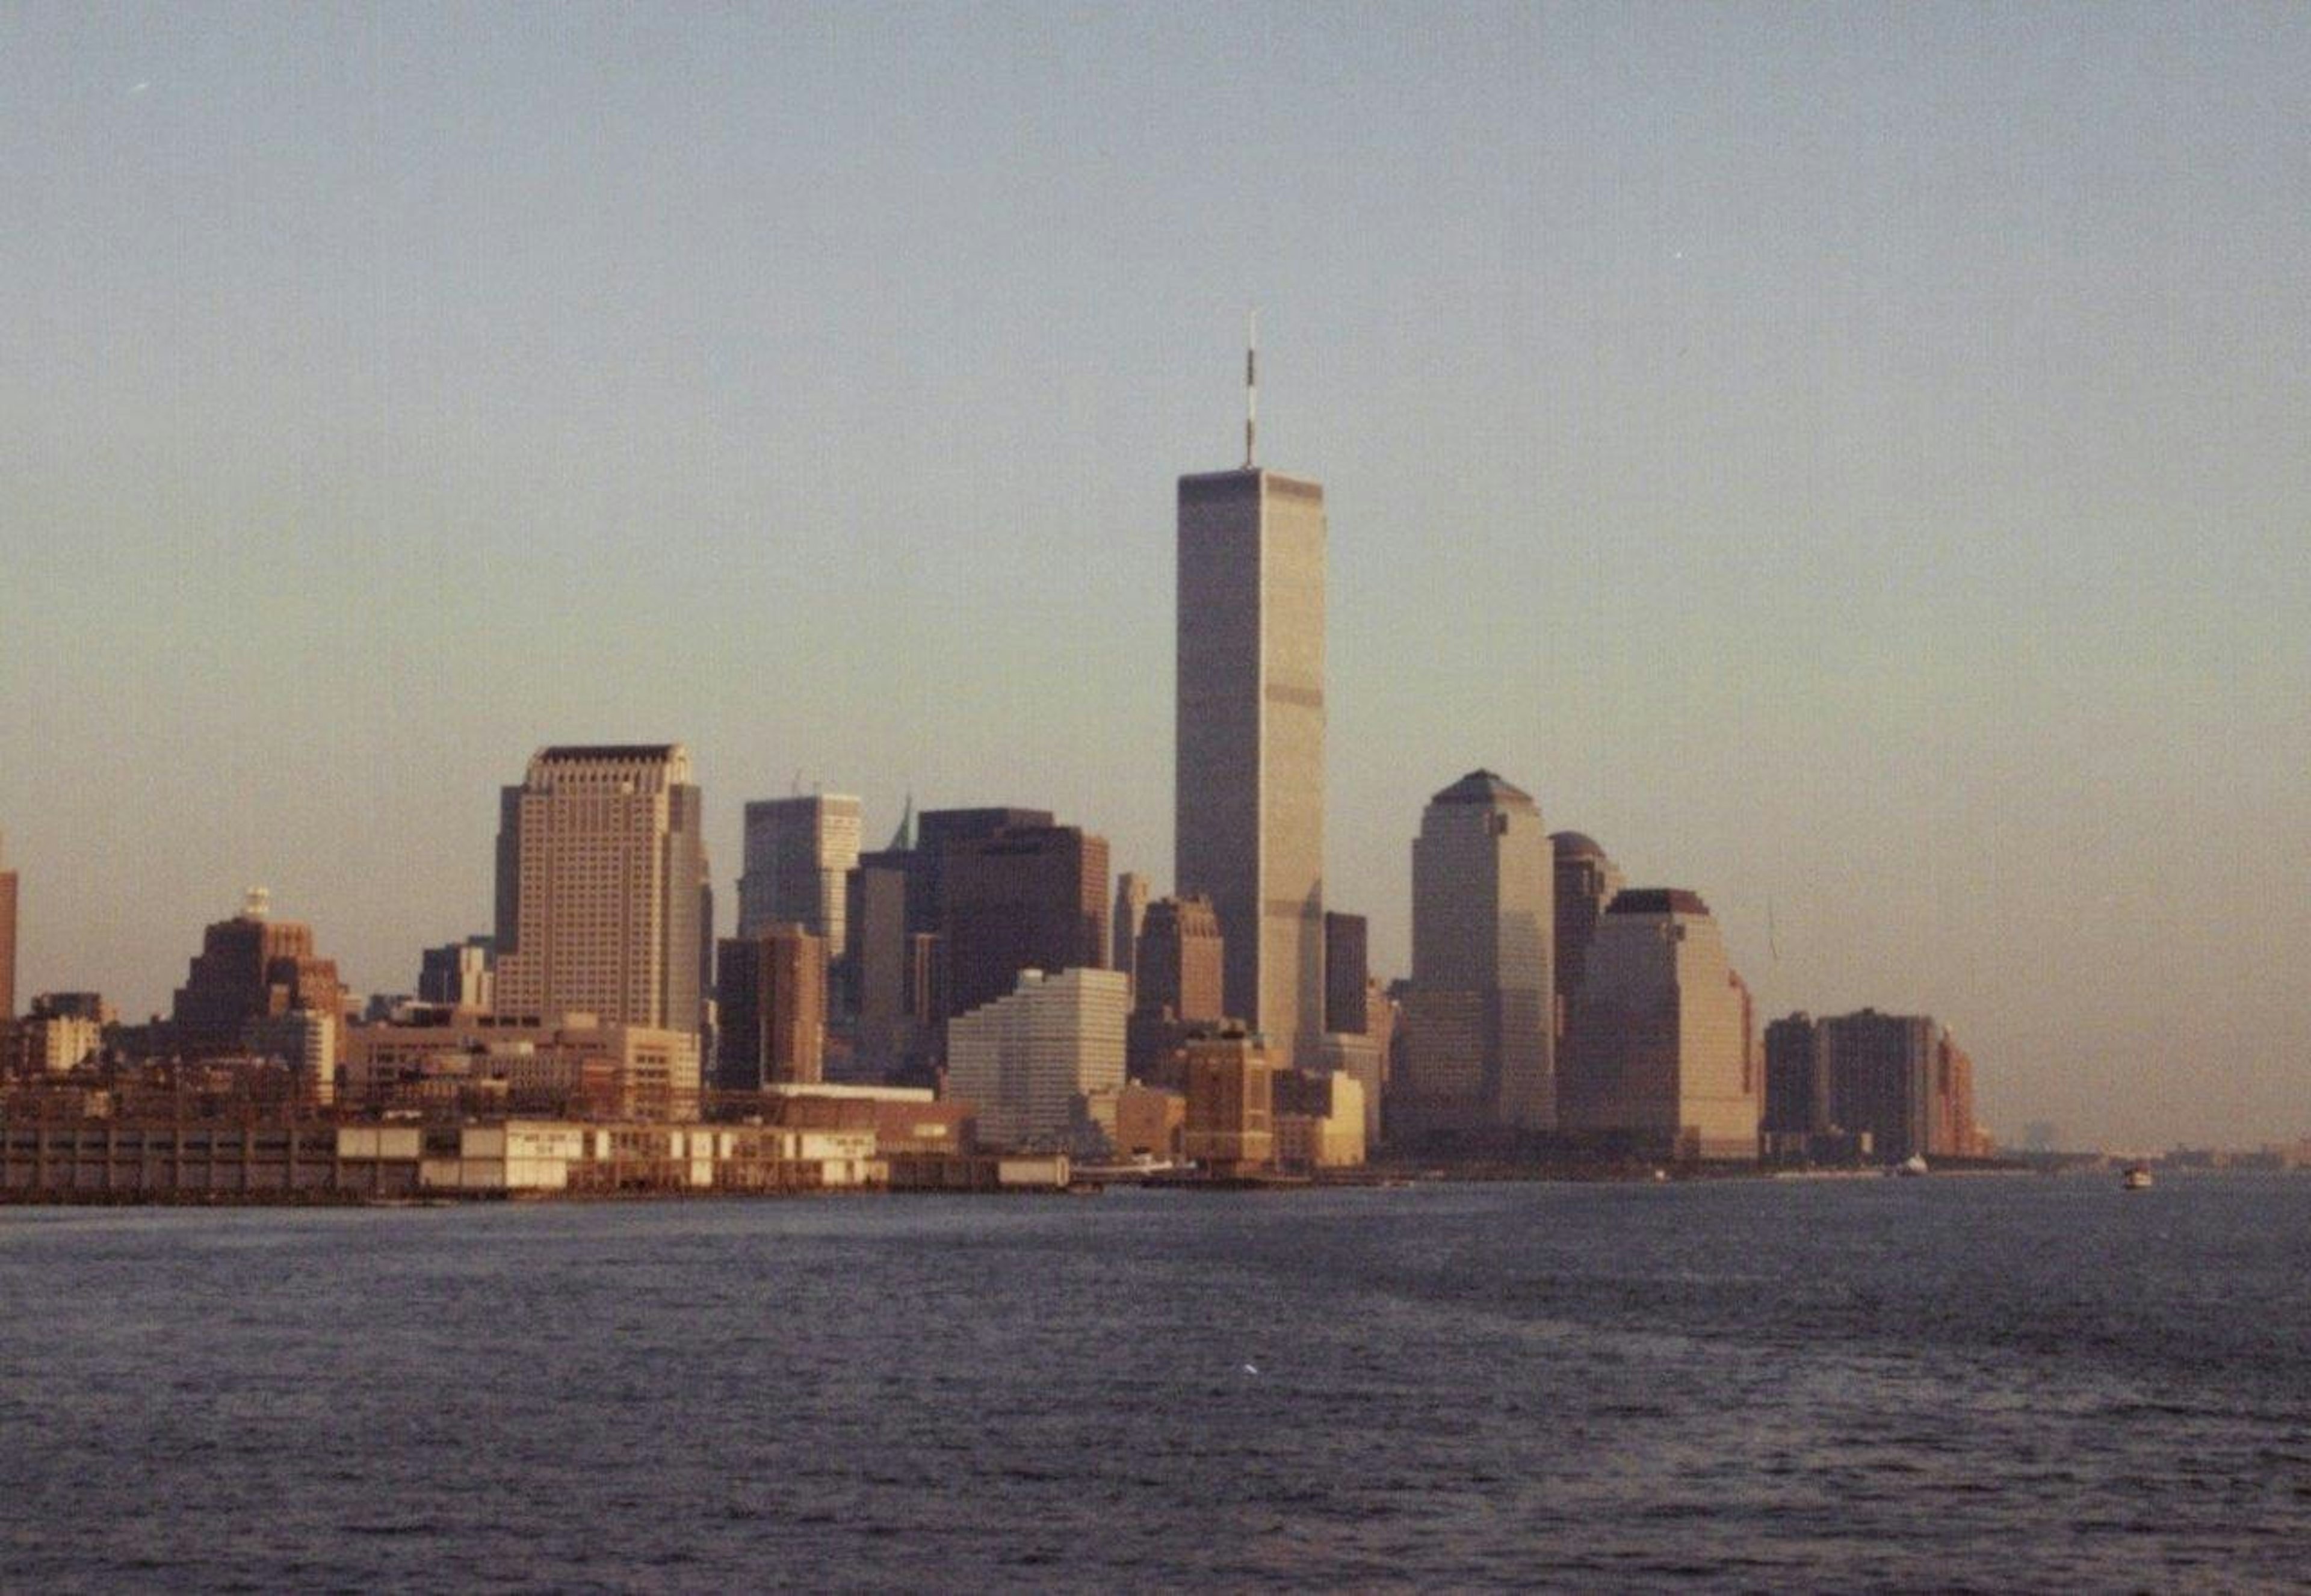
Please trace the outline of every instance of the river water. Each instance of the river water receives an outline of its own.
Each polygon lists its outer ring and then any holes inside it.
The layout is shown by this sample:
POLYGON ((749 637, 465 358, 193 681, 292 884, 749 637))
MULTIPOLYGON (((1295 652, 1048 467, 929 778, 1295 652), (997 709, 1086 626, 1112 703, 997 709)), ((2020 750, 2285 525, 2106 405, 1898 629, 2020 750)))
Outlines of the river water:
POLYGON ((889 1198, 334 1211, 0 1210, 0 1590, 1342 1588, 2281 1588, 2311 1579, 2311 1178, 2208 1175, 2124 1195, 2106 1177, 1594 1186, 1510 1185, 1229 1195, 1119 1191, 1094 1199, 889 1198))

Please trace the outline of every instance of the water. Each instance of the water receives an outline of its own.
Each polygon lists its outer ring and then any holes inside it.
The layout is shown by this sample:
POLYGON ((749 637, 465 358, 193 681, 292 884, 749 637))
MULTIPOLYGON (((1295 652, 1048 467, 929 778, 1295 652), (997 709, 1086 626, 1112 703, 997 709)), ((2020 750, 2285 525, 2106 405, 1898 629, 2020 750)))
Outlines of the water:
POLYGON ((2124 1196, 2106 1178, 1583 1187, 1496 1186, 1233 1196, 1119 1192, 1096 1199, 898 1199, 360 1211, 0 1210, 0 1589, 833 1589, 1437 1587, 1729 1588, 2295 1587, 2311 1572, 2311 1179, 2210 1175, 2124 1196))

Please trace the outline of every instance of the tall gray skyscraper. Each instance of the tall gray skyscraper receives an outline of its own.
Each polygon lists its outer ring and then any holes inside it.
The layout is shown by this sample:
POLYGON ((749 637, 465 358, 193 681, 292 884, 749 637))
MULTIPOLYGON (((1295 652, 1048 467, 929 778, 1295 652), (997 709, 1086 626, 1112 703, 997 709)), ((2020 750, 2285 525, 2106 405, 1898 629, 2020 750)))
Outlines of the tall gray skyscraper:
POLYGON ((1433 797, 1413 846, 1413 964, 1407 1077, 1402 1086, 1415 1129, 1545 1131, 1555 1125, 1553 992, 1554 877, 1552 852, 1538 807, 1530 796, 1490 772, 1478 770, 1433 797))
POLYGON ((1224 937, 1225 1009, 1267 1036, 1281 1056, 1312 1066, 1321 1054, 1324 992, 1322 964, 1326 517, 1321 485, 1246 465, 1246 468, 1179 479, 1174 892, 1210 897, 1224 937))
POLYGON ((702 1030, 710 906, 700 789, 693 784, 687 750, 678 744, 549 747, 533 756, 522 786, 502 789, 499 900, 511 920, 510 941, 500 931, 495 994, 497 1011, 555 1023, 569 1013, 589 1013, 605 1024, 691 1032, 702 1030))
MULTIPOLYGON (((14 1017, 16 1007, 18 903, 18 879, 14 871, 0 868, 0 1026, 14 1017)), ((0 846, 0 865, 4 865, 4 846, 0 846)))
POLYGON ((821 938, 838 956, 845 946, 845 880, 860 854, 861 807, 856 797, 818 794, 747 802, 744 810, 744 862, 739 885, 738 933, 744 938, 775 922, 795 924, 821 938))

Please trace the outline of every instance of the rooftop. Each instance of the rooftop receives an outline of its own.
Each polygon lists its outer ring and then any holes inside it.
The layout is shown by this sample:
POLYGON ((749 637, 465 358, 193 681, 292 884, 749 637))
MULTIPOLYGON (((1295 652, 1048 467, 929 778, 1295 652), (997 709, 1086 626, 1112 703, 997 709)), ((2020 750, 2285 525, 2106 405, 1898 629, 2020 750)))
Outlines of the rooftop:
POLYGON ((1530 795, 1489 771, 1480 769, 1470 772, 1453 784, 1435 794, 1431 801, 1436 804, 1461 804, 1482 805, 1511 804, 1530 807, 1534 804, 1530 795))
POLYGON ((671 760, 683 752, 682 744, 627 745, 555 746, 541 749, 536 756, 539 760, 554 763, 602 761, 650 761, 671 760))
POLYGON ((1667 914, 1677 913, 1706 916, 1711 912, 1700 894, 1687 889, 1654 888, 1635 888, 1622 891, 1613 898, 1604 912, 1610 914, 1667 914))

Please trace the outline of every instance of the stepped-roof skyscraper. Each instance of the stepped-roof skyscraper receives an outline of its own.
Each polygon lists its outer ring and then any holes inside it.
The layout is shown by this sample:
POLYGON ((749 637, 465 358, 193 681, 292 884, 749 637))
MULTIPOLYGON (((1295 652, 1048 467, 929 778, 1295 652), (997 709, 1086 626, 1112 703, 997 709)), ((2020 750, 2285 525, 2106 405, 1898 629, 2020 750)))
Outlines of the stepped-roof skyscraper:
POLYGON ((1174 892, 1210 898, 1224 938, 1225 1011, 1268 1036, 1280 1055, 1304 1064, 1319 1056, 1323 1020, 1324 597, 1327 528, 1321 485, 1256 467, 1247 425, 1247 460, 1243 468, 1178 479, 1174 892))

